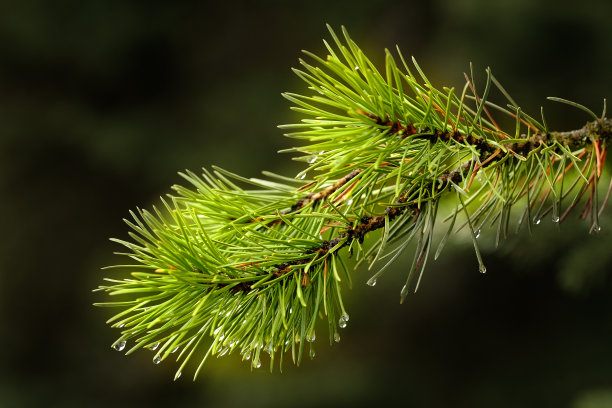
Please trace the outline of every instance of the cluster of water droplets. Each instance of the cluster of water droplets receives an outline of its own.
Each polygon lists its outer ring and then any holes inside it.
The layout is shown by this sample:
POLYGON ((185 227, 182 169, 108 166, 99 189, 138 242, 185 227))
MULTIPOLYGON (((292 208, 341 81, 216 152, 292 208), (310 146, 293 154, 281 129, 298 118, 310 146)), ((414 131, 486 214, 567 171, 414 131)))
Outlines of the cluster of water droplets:
POLYGON ((345 328, 347 325, 348 320, 349 322, 349 318, 348 314, 344 313, 339 319, 338 324, 340 328, 345 328))
POLYGON ((314 331, 314 330, 307 334, 306 339, 307 341, 311 343, 315 341, 316 339, 316 334, 314 331))

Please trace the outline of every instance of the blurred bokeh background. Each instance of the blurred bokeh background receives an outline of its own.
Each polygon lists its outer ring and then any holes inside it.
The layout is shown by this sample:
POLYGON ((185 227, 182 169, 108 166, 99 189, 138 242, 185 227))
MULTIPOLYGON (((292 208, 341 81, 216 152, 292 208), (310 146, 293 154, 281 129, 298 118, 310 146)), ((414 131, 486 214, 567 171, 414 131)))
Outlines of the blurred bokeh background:
POLYGON ((604 213, 601 234, 590 237, 587 225, 572 218, 558 230, 551 221, 541 223, 531 237, 523 231, 495 250, 491 231, 481 237, 488 274, 479 274, 470 241, 457 239, 427 271, 419 291, 400 306, 399 297, 411 251, 372 288, 366 286, 367 270, 356 271, 354 288, 346 293, 351 319, 339 345, 318 344, 317 357, 298 368, 286 364, 284 374, 254 371, 234 357, 211 360, 195 383, 187 375, 172 383, 174 364, 153 365, 146 351, 126 358, 109 347, 118 334, 104 324, 111 311, 91 306, 103 296, 92 292, 106 274, 99 268, 122 261, 109 237, 127 237, 122 219, 134 207, 149 207, 180 180, 177 171, 215 164, 247 176, 259 176, 262 169, 293 175, 300 169, 288 156, 274 153, 292 144, 275 125, 298 120, 279 93, 289 90, 303 92, 306 87, 290 72, 303 48, 323 54, 322 38, 328 38, 324 24, 346 25, 354 38, 374 60, 381 61, 384 47, 399 45, 405 54, 414 55, 436 84, 460 86, 471 60, 478 73, 489 67, 526 111, 535 114, 544 103, 549 125, 562 131, 581 127, 588 118, 577 110, 544 101, 547 95, 579 101, 600 113, 603 97, 612 97, 612 1, 450 0, 420 1, 308 1, 208 2, 59 0, 54 2, 5 0, 0 6, 0 378, 0 407, 109 407, 168 406, 271 407, 301 406, 530 407, 602 408, 612 406, 612 293, 611 208, 604 213))

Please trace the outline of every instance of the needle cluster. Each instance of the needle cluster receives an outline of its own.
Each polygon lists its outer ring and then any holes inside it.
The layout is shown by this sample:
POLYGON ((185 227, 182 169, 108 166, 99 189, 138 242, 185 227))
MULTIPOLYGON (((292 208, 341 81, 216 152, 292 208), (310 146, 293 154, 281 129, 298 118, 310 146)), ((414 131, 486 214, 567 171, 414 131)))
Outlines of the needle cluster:
POLYGON ((108 279, 99 289, 114 298, 97 305, 120 310, 108 322, 122 333, 113 347, 131 353, 142 348, 151 350, 154 364, 172 358, 178 360, 177 379, 190 359, 196 361, 196 377, 208 357, 238 353, 256 369, 266 354, 271 368, 288 354, 298 364, 308 346, 312 358, 319 319, 327 320, 329 342, 338 341, 349 319, 341 293, 351 282, 351 268, 346 263, 347 254, 358 264, 381 265, 368 281, 370 286, 412 242, 415 253, 400 299, 417 289, 434 243, 434 229, 443 220, 448 221, 447 232, 437 244, 434 257, 438 256, 449 236, 464 226, 470 231, 481 273, 486 271, 476 241, 482 227, 495 226, 499 243, 508 235, 512 211, 516 209, 518 225, 531 229, 546 215, 561 223, 576 206, 584 202, 580 215, 590 221, 592 233, 599 230, 599 215, 609 195, 599 197, 598 188, 612 131, 612 121, 577 104, 558 98, 550 98, 586 111, 593 119, 580 129, 568 132, 550 131, 542 113, 540 120, 524 113, 487 68, 487 78, 481 93, 477 92, 473 77, 467 75, 464 89, 434 87, 414 59, 407 61, 398 49, 396 58, 386 49, 384 67, 380 72, 343 29, 343 39, 330 30, 333 43, 324 42, 329 54, 323 58, 308 52, 295 73, 309 86, 306 94, 283 94, 303 118, 300 123, 281 126, 299 145, 292 150, 306 166, 294 179, 265 172, 266 179, 245 178, 219 168, 181 174, 189 186, 173 186, 174 193, 161 200, 161 206, 130 213, 130 240, 115 240, 128 250, 123 254, 133 262, 116 266, 131 273, 122 279, 108 279), (446 218, 438 214, 439 202, 447 196, 457 204, 446 218), (513 129, 500 129, 491 112, 514 118, 513 129), (503 106, 490 101, 489 94, 495 88, 508 100, 503 106))

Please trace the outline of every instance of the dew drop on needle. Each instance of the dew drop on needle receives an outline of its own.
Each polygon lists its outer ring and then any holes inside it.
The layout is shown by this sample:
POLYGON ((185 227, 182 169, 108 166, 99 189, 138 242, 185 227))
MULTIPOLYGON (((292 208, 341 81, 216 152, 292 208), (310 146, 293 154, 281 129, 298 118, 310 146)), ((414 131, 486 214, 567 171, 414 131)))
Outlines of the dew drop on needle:
POLYGON ((116 342, 112 345, 112 348, 117 351, 121 351, 125 348, 126 344, 126 342, 125 340, 121 340, 116 342))

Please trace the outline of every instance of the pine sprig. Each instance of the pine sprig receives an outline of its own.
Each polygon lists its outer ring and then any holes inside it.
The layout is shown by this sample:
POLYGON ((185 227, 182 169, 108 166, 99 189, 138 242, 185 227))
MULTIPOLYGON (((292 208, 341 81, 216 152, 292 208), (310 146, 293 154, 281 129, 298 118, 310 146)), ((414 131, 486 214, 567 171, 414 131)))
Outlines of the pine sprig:
POLYGON ((348 252, 358 264, 381 265, 367 283, 371 286, 410 243, 415 243, 415 254, 400 298, 417 289, 433 248, 440 199, 454 195, 456 203, 447 232, 434 249, 437 258, 451 233, 463 227, 470 231, 481 273, 486 271, 478 247, 479 231, 489 225, 496 227, 498 244, 509 234, 512 209, 521 206, 518 225, 531 229, 546 215, 561 223, 581 201, 586 201, 581 217, 590 219, 592 232, 599 231, 599 216, 611 192, 600 201, 597 186, 602 174, 612 129, 612 122, 603 115, 599 119, 586 107, 558 98, 553 99, 587 111, 597 119, 570 133, 549 131, 548 124, 525 114, 489 70, 482 95, 476 92, 473 79, 466 75, 466 84, 459 94, 452 88, 438 89, 431 84, 415 60, 409 65, 398 49, 399 64, 387 49, 382 74, 343 29, 342 41, 330 28, 333 44, 325 43, 329 54, 325 59, 306 52, 310 62, 300 60, 302 68, 293 71, 308 84, 311 95, 283 94, 304 117, 300 123, 280 126, 301 143, 291 151, 308 165, 295 179, 270 174, 268 179, 248 179, 218 168, 197 175, 189 171, 181 175, 192 187, 174 186, 174 193, 161 201, 162 207, 132 212, 130 241, 120 240, 133 264, 116 266, 131 271, 131 278, 109 279, 97 289, 120 299, 97 304, 121 309, 108 323, 122 331, 113 347, 129 354, 143 347, 152 350, 154 364, 173 357, 180 363, 176 379, 190 360, 196 361, 195 379, 207 358, 237 352, 256 369, 268 353, 271 368, 290 351, 293 362, 299 363, 308 344, 310 357, 314 357, 315 328, 320 316, 327 319, 330 342, 338 341, 349 317, 343 305, 342 290, 352 279, 344 258, 348 252), (490 112, 500 112, 515 119, 515 128, 504 132, 490 112), (504 107, 489 100, 491 90, 497 88, 509 103, 504 107))

